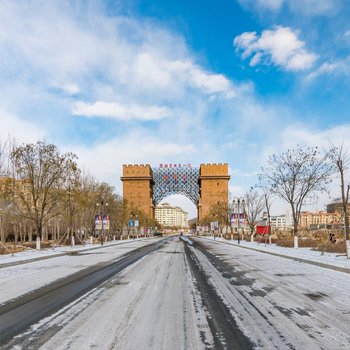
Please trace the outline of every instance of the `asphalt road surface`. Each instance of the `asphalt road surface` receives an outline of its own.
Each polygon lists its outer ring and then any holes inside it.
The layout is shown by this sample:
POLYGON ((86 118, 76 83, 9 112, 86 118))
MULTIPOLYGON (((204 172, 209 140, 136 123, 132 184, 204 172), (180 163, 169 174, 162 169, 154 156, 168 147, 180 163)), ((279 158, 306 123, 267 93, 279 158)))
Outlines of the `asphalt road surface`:
MULTIPOLYGON (((349 278, 346 274, 230 246, 217 242, 196 238, 192 247, 175 237, 157 240, 152 244, 133 250, 110 261, 99 262, 72 274, 3 303, 0 307, 0 349, 211 349, 350 349, 350 307, 349 278)), ((93 262, 101 252, 91 252, 89 257, 93 262)))

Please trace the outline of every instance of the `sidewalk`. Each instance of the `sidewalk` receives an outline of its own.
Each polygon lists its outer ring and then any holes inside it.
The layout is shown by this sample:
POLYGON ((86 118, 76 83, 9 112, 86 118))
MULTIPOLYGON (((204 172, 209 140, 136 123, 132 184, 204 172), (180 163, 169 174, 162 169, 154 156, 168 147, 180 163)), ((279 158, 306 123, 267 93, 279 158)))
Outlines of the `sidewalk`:
POLYGON ((16 253, 13 255, 10 254, 0 255, 0 268, 24 264, 40 260, 43 260, 62 256, 67 255, 71 255, 86 251, 110 247, 117 245, 153 238, 152 236, 147 238, 142 238, 121 240, 105 242, 103 245, 99 244, 85 244, 85 246, 77 245, 73 247, 69 246, 60 246, 53 248, 44 248, 38 251, 34 249, 29 250, 16 253))
MULTIPOLYGON (((329 253, 325 252, 322 256, 320 251, 315 251, 308 248, 297 248, 299 249, 282 247, 273 244, 269 245, 264 243, 241 241, 239 245, 236 240, 226 240, 222 238, 215 238, 216 242, 227 244, 246 249, 252 250, 293 260, 310 264, 343 272, 350 273, 350 259, 348 260, 344 254, 340 256, 335 253, 329 253)), ((214 241, 213 237, 197 236, 203 239, 214 241)))

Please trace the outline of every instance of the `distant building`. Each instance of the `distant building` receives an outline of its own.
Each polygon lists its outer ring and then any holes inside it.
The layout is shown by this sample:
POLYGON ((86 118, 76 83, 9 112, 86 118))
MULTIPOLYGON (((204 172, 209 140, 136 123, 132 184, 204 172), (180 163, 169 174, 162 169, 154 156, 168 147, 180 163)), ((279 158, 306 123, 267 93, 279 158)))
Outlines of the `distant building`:
POLYGON ((282 229, 289 228, 293 225, 291 225, 291 221, 289 217, 286 216, 288 215, 281 215, 277 216, 271 216, 270 219, 270 223, 272 228, 277 228, 282 229))
MULTIPOLYGON (((343 216, 343 204, 340 202, 335 202, 327 205, 327 212, 330 213, 341 213, 343 216)), ((350 203, 348 204, 347 205, 347 209, 350 213, 350 203)))
MULTIPOLYGON (((270 224, 272 228, 284 229, 292 227, 292 222, 291 218, 287 215, 283 214, 283 215, 274 216, 270 216, 270 224)), ((267 226, 268 224, 268 219, 267 212, 264 212, 262 218, 262 219, 258 224, 258 225, 267 226)))
POLYGON ((157 205, 155 209, 155 218, 162 226, 169 227, 188 228, 188 213, 181 208, 176 206, 172 206, 167 203, 162 203, 157 205))
POLYGON ((321 228, 321 226, 334 225, 339 224, 341 217, 341 216, 338 211, 332 212, 318 211, 314 212, 304 211, 300 213, 300 217, 299 224, 301 227, 310 228, 321 228))

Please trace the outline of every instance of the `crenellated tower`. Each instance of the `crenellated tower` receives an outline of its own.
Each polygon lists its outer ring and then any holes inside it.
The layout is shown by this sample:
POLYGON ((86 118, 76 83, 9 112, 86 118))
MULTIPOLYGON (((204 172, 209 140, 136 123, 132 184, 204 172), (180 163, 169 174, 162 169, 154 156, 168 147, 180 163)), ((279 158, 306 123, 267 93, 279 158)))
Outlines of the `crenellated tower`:
POLYGON ((127 201, 129 208, 136 208, 143 211, 149 218, 154 218, 154 210, 152 194, 152 170, 150 164, 140 164, 136 165, 132 164, 123 164, 123 175, 121 179, 123 182, 123 196, 127 201))
POLYGON ((197 208, 198 208, 198 220, 201 221, 201 219, 208 215, 212 206, 216 204, 221 203, 227 204, 229 191, 228 186, 228 182, 230 178, 228 174, 228 163, 222 164, 200 164, 199 181, 199 195, 200 195, 197 208))

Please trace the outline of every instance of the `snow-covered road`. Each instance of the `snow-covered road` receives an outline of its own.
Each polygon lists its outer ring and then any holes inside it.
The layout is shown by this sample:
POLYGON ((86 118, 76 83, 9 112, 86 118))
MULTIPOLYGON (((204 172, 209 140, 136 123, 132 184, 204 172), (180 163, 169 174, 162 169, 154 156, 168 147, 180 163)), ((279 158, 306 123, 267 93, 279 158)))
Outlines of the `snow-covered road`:
MULTIPOLYGON (((121 272, 57 312, 34 324, 25 334, 21 334, 4 348, 29 349, 229 349, 244 349, 252 348, 261 349, 350 349, 350 274, 322 268, 213 241, 195 239, 194 247, 188 247, 175 236, 159 249, 147 255, 121 272)), ((140 241, 120 246, 108 247, 79 256, 66 256, 29 264, 0 269, 0 279, 5 277, 5 284, 1 283, 0 298, 2 303, 22 294, 87 267, 115 259, 131 249, 150 243, 140 241)))
POLYGON ((259 253, 213 241, 196 239, 197 248, 202 248, 203 253, 197 249, 194 250, 198 260, 210 282, 236 319, 238 325, 254 343, 256 348, 271 349, 350 349, 350 274, 330 270, 270 255, 259 253))
POLYGON ((160 249, 153 253, 148 255, 126 269, 121 273, 93 290, 82 298, 69 305, 64 309, 32 326, 27 333, 21 335, 5 348, 27 349, 31 348, 56 349, 189 349, 203 349, 206 343, 211 349, 212 340, 207 321, 206 313, 202 306, 200 296, 196 288, 185 257, 183 243, 176 237, 171 240, 160 249))

